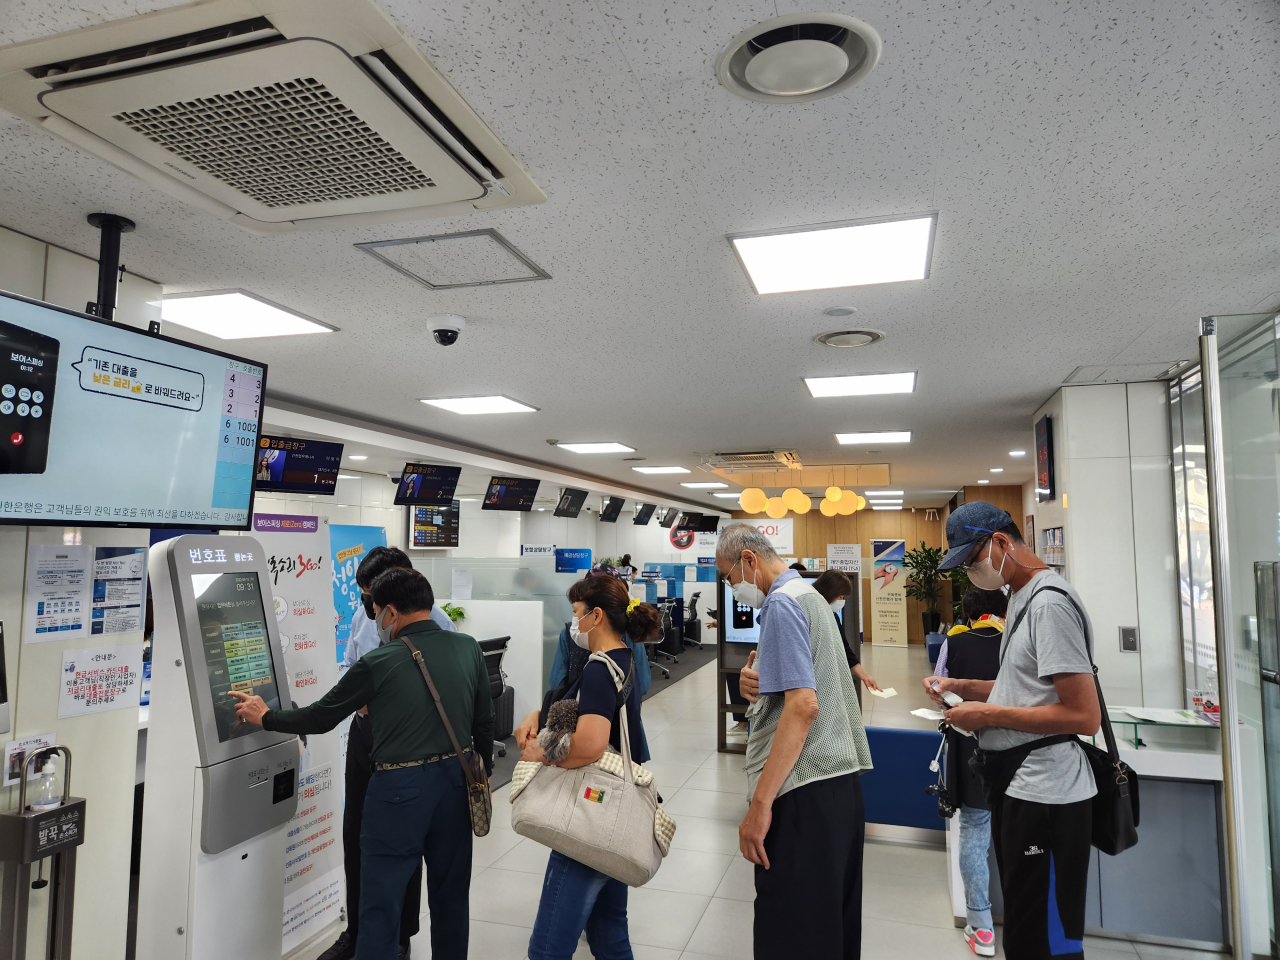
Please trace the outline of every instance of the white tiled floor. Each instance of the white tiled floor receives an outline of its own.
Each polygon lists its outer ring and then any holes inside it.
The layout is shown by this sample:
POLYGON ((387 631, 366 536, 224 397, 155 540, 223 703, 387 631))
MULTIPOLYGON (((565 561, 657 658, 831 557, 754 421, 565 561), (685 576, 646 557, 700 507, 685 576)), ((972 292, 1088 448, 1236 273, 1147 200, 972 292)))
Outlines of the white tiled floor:
MULTIPOLYGON (((716 666, 712 663, 643 704, 643 718, 654 758, 651 763, 667 808, 679 823, 671 851, 653 882, 629 892, 629 927, 635 960, 746 960, 752 956, 753 868, 738 852, 737 826, 747 807, 741 756, 715 753, 716 666)), ((945 854, 939 850, 868 841, 864 859, 863 952, 864 960, 963 960, 972 956, 951 920, 947 890, 945 854)), ((548 849, 511 833, 506 787, 495 793, 494 827, 487 837, 476 840, 471 895, 471 957, 481 960, 520 960, 524 958, 539 899, 548 849)), ((895 686, 901 696, 887 701, 866 696, 868 721, 877 725, 916 726, 908 711, 924 704, 918 677, 929 672, 923 648, 877 650, 864 645, 864 661, 882 687, 895 686)), ((1092 960, 1206 960, 1214 955, 1088 937, 1085 954, 1092 960)), ((430 957, 429 918, 425 913, 411 953, 420 960, 430 957)), ((328 943, 309 948, 298 960, 314 959, 328 943)), ((574 958, 591 956, 584 941, 574 958)))

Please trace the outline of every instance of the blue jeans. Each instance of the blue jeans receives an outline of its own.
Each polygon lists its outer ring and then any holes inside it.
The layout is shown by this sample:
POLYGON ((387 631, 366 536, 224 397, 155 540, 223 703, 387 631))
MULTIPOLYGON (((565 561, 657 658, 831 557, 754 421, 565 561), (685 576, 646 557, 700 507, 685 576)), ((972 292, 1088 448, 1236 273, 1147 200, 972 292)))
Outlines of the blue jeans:
POLYGON ((528 960, 571 960, 584 928, 593 957, 599 960, 633 960, 627 925, 627 885, 553 850, 550 855, 537 916, 528 947, 528 960))
POLYGON ((366 792, 361 831, 361 888, 356 960, 386 960, 397 956, 401 915, 407 883, 425 858, 432 955, 437 960, 466 960, 469 935, 469 891, 472 863, 473 837, 462 769, 457 759, 451 758, 421 766, 374 772, 366 792))
POLYGON ((962 805, 959 811, 959 865, 965 891, 967 923, 975 929, 992 929, 991 905, 989 899, 989 878, 988 853, 991 843, 991 811, 962 805))

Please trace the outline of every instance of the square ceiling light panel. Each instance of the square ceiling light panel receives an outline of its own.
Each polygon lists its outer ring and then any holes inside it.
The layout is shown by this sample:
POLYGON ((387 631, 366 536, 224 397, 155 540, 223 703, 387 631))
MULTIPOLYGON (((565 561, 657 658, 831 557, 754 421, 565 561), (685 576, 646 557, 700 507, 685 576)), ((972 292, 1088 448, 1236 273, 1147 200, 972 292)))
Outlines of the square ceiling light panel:
POLYGON ((648 467, 632 467, 634 471, 644 474, 656 475, 663 474, 687 474, 691 472, 689 469, 677 466, 652 466, 648 467))
POLYGON ((440 235, 361 243, 354 245, 393 269, 433 290, 480 286, 549 279, 550 275, 514 246, 494 228, 440 235))
POLYGON ((486 396, 458 397, 448 398, 423 398, 420 402, 451 412, 464 415, 535 412, 537 408, 501 395, 486 396))
POLYGON ((221 339, 240 339, 285 336, 334 332, 337 328, 242 290, 222 290, 166 296, 161 303, 161 317, 164 322, 176 324, 221 339))
POLYGON ((561 442, 556 444, 557 448, 580 454, 625 453, 635 452, 635 449, 618 442, 561 442))
POLYGON ((869 446, 873 444, 910 443, 911 437, 911 431, 886 431, 882 432, 864 432, 836 434, 836 439, 840 444, 869 446))
POLYGON ((908 373, 872 374, 845 376, 803 378, 813 398, 880 395, 908 393, 914 392, 916 372, 908 373))
POLYGON ((928 278, 937 215, 932 213, 899 218, 835 223, 775 230, 757 234, 731 235, 729 239, 757 294, 768 294, 839 288, 928 278))

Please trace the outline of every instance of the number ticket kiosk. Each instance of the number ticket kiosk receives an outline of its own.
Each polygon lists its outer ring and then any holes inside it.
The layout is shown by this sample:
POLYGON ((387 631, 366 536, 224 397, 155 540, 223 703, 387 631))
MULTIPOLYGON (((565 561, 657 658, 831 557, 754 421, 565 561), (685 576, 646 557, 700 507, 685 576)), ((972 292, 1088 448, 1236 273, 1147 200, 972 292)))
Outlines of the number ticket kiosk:
POLYGON ((151 696, 141 858, 137 948, 137 960, 226 960, 278 960, 281 955, 286 823, 295 815, 299 748, 296 736, 268 732, 237 719, 232 689, 260 695, 271 709, 279 708, 286 684, 277 626, 265 603, 271 596, 264 551, 253 538, 187 534, 153 546, 149 566, 154 612, 151 696))

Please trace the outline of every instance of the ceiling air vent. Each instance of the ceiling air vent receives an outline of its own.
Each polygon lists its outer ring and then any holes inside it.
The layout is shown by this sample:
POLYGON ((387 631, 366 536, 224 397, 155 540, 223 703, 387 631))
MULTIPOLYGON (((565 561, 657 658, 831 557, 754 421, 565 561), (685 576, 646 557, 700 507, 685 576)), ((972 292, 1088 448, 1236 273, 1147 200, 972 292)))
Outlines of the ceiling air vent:
POLYGON ((1118 383, 1166 380, 1174 369, 1181 365, 1183 361, 1161 361, 1147 363, 1079 366, 1063 381, 1063 385, 1118 383))
POLYGON ((793 451, 767 451, 714 453, 704 457, 701 466, 708 469, 728 473, 745 473, 786 469, 800 470, 802 466, 799 454, 793 451))
POLYGON ((546 198, 492 132, 382 13, 365 0, 331 0, 320 18, 308 0, 238 0, 214 0, 0 49, 0 105, 177 197, 254 232, 264 234, 446 216, 542 202, 546 198), (262 15, 245 19, 247 9, 262 15))
POLYGON ((862 80, 875 66, 881 51, 881 41, 877 32, 867 24, 848 16, 826 13, 799 13, 779 17, 760 23, 737 35, 718 55, 715 64, 716 78, 730 91, 747 99, 770 103, 804 102, 830 96, 845 90, 862 80))
POLYGON ((500 284, 543 279, 550 279, 550 275, 526 256, 495 229, 487 229, 440 235, 361 243, 354 245, 402 274, 432 289, 442 289, 500 284))

